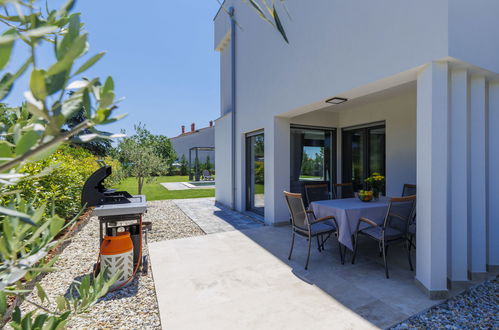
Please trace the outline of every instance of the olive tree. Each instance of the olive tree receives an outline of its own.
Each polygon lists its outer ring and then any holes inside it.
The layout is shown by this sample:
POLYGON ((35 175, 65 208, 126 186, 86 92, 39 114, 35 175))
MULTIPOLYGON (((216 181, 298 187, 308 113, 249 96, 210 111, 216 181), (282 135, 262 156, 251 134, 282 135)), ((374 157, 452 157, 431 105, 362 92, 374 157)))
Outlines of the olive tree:
POLYGON ((80 14, 72 12, 75 2, 70 0, 57 10, 50 10, 45 2, 38 3, 34 0, 0 0, 0 22, 6 27, 0 37, 0 102, 6 98, 22 75, 29 76, 29 85, 24 94, 25 101, 21 106, 23 115, 0 122, 0 196, 7 201, 0 206, 0 312, 2 316, 2 324, 10 319, 10 326, 16 329, 44 328, 51 329, 63 327, 72 315, 85 312, 106 292, 115 279, 105 280, 103 274, 92 280, 88 275, 75 285, 73 295, 56 297, 54 304, 45 304, 49 298, 38 282, 39 275, 54 270, 55 258, 48 260, 46 255, 60 243, 56 238, 60 232, 72 224, 53 212, 45 212, 50 205, 34 206, 34 201, 21 198, 19 194, 5 187, 30 178, 27 174, 18 171, 25 162, 46 158, 62 144, 71 141, 89 141, 97 137, 108 138, 113 136, 97 130, 95 126, 115 122, 120 117, 112 117, 116 108, 113 78, 107 77, 103 82, 97 77, 85 77, 84 73, 104 56, 103 52, 89 55, 88 36, 80 19, 80 14), (27 49, 25 57, 18 67, 14 67, 10 62, 14 47, 27 49), (40 51, 44 47, 53 49, 53 63, 43 67, 39 61, 40 51), (64 131, 63 127, 76 112, 83 108, 85 112, 85 120, 64 131), (17 306, 23 300, 34 306, 36 311, 23 314, 17 306), (37 290, 40 302, 31 301, 26 297, 34 286, 37 290), (77 135, 86 129, 89 134, 77 135))

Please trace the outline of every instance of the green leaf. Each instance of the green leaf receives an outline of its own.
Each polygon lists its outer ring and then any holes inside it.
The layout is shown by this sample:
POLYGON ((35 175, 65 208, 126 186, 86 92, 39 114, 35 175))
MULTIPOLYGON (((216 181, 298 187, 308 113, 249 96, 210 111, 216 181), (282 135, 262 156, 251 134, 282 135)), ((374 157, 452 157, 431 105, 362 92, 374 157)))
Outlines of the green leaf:
POLYGON ((274 18, 276 27, 281 34, 284 39, 288 44, 289 42, 283 26, 276 10, 275 5, 273 8, 273 12, 272 14, 274 18))
POLYGON ((45 81, 46 74, 45 70, 36 70, 36 69, 32 71, 30 79, 30 89, 34 97, 39 100, 44 100, 46 97, 48 93, 46 88, 45 81))
POLYGON ((5 311, 6 312, 8 307, 7 302, 7 297, 4 291, 2 289, 0 292, 0 315, 5 315, 5 311))
POLYGON ((35 161, 43 160, 55 152, 63 143, 64 142, 59 142, 52 146, 39 153, 35 156, 30 158, 30 160, 35 161))
POLYGON ((69 70, 73 64, 74 60, 82 54, 86 48, 87 34, 84 34, 79 36, 74 40, 66 54, 60 60, 50 67, 48 71, 48 75, 55 75, 63 71, 69 70))
POLYGON ((115 95, 113 91, 110 91, 102 95, 101 96, 100 103, 100 107, 103 108, 107 108, 113 104, 115 95))
POLYGON ((82 108, 83 98, 83 93, 81 92, 76 92, 71 95, 71 97, 64 101, 62 105, 61 114, 66 118, 70 118, 74 115, 73 114, 80 110, 82 108))
POLYGON ((8 216, 17 217, 21 219, 24 222, 28 223, 32 225, 36 225, 31 219, 29 215, 18 211, 0 206, 0 214, 4 214, 8 216))
POLYGON ((52 236, 56 236, 64 225, 65 221, 64 219, 56 215, 56 216, 53 217, 50 222, 50 232, 52 236))
POLYGON ((17 323, 20 324, 21 322, 21 312, 19 307, 16 307, 12 315, 12 320, 17 323))
POLYGON ((249 2, 254 8, 259 16, 263 19, 271 23, 271 22, 266 16, 263 10, 259 4, 254 0, 249 0, 249 2))
MULTIPOLYGON (((0 44, 0 70, 4 68, 7 64, 9 61, 12 51, 14 43, 13 41, 9 42, 8 42, 0 44)), ((17 31, 14 29, 10 29, 3 33, 3 36, 6 36, 14 34, 17 31)))
POLYGON ((65 70, 53 75, 47 75, 45 79, 45 82, 47 90, 47 95, 51 95, 63 89, 69 77, 69 70, 65 70))
POLYGON ((85 71, 95 64, 97 62, 104 56, 106 52, 102 52, 95 55, 84 63, 74 74, 75 75, 77 75, 85 71))
POLYGON ((71 11, 74 6, 76 1, 74 0, 69 0, 59 9, 57 14, 60 16, 66 16, 69 11, 71 11))
POLYGON ((107 93, 113 92, 114 94, 114 80, 109 75, 106 80, 101 92, 101 97, 104 95, 109 94, 107 93))
POLYGON ((104 125, 108 124, 113 123, 120 120, 124 118, 129 114, 127 113, 123 114, 121 114, 115 117, 107 119, 99 123, 102 125, 104 125))
POLYGON ((6 73, 0 80, 0 100, 2 100, 8 96, 13 87, 12 80, 13 75, 10 73, 6 73))
POLYGON ((82 103, 83 109, 84 107, 85 114, 87 118, 91 118, 91 101, 88 89, 85 89, 84 93, 83 91, 82 103))
POLYGON ((0 141, 0 158, 8 158, 12 157, 12 148, 8 142, 6 141, 0 141))
MULTIPOLYGON (((37 329, 43 329, 43 326, 49 317, 49 315, 45 314, 41 314, 37 315, 33 324, 33 329, 39 330, 37 329)), ((47 329, 51 329, 49 328, 44 328, 47 329)))
POLYGON ((99 109, 95 114, 95 116, 91 119, 97 124, 98 124, 106 120, 108 120, 107 119, 111 113, 111 110, 109 109, 99 109))
POLYGON ((32 328, 32 321, 31 317, 32 313, 28 313, 27 315, 26 313, 22 319, 21 324, 23 330, 31 330, 32 328))
POLYGON ((42 286, 37 282, 35 285, 37 289, 37 294, 39 298, 42 303, 46 300, 48 300, 48 297, 42 286))
POLYGON ((37 28, 28 30, 28 32, 24 34, 24 36, 28 37, 39 38, 37 37, 42 37, 46 35, 54 32, 59 29, 57 26, 44 26, 37 28))
POLYGON ((5 35, 0 36, 0 45, 7 44, 11 43, 20 38, 17 32, 16 33, 5 35))
POLYGON ((23 65, 15 74, 7 73, 4 75, 0 81, 0 101, 7 97, 10 92, 12 89, 13 84, 15 80, 21 76, 27 69, 30 65, 32 61, 32 59, 30 56, 23 65))
POLYGON ((40 138, 40 137, 36 131, 32 130, 31 130, 22 135, 16 145, 16 155, 21 155, 25 153, 31 149, 32 147, 36 145, 40 138))
POLYGON ((59 296, 56 298, 56 302, 57 308, 59 312, 62 312, 67 309, 66 308, 67 304, 66 303, 66 298, 65 300, 64 296, 59 296))
POLYGON ((68 29, 66 34, 61 41, 56 43, 56 58, 59 60, 63 59, 70 49, 73 44, 74 40, 78 37, 80 28, 80 18, 79 14, 72 14, 69 19, 69 24, 68 29))

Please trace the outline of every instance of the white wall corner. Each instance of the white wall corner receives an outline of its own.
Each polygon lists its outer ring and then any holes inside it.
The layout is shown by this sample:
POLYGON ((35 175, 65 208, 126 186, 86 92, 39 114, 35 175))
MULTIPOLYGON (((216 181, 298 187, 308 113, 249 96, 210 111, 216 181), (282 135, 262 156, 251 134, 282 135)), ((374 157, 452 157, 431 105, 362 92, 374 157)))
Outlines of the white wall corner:
POLYGON ((490 268, 499 267, 499 204, 498 200, 499 192, 499 81, 489 82, 488 105, 488 143, 487 147, 488 161, 487 182, 488 180, 488 206, 487 229, 488 234, 487 239, 487 264, 490 268))
POLYGON ((275 225, 289 221, 289 215, 283 193, 284 189, 289 191, 290 177, 290 168, 289 164, 290 158, 290 124, 289 119, 275 117, 271 123, 265 128, 265 223, 275 225))
POLYGON ((448 132, 449 110, 449 67, 447 62, 433 62, 419 72, 417 80, 417 184, 418 188, 417 219, 417 252, 416 280, 427 289, 431 296, 441 292, 447 292, 447 261, 448 189, 448 148, 449 136, 448 132))

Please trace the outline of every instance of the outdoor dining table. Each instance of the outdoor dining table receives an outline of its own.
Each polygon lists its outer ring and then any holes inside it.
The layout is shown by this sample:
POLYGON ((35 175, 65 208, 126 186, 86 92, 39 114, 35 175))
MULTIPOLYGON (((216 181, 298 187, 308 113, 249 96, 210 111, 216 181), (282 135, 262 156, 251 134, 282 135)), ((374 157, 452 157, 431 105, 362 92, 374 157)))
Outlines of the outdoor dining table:
POLYGON ((352 198, 328 200, 317 201, 310 203, 311 210, 312 210, 317 218, 328 216, 334 216, 337 222, 339 232, 338 237, 338 241, 351 250, 353 250, 352 234, 355 234, 359 218, 364 217, 368 218, 379 224, 383 222, 388 207, 389 197, 380 197, 380 199, 375 201, 365 202, 360 201, 358 198, 352 198))

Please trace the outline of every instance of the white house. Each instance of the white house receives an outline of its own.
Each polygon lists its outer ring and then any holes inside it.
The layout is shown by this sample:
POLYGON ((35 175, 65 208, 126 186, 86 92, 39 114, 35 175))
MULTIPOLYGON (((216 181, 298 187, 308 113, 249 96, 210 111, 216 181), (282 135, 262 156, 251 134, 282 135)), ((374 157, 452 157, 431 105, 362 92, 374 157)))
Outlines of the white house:
POLYGON ((210 121, 209 126, 204 128, 196 129, 195 123, 192 123, 189 131, 186 131, 185 126, 181 126, 181 134, 170 139, 172 146, 176 152, 177 156, 177 161, 181 160, 182 156, 185 156, 186 160, 189 161, 191 155, 191 161, 194 162, 196 155, 196 148, 199 161, 203 164, 209 156, 211 164, 214 164, 215 160, 215 156, 213 150, 214 146, 214 126, 212 121, 210 121))
POLYGON ((499 269, 499 37, 499 2, 495 0, 317 0, 313 1, 285 0, 290 19, 283 13, 281 18, 289 39, 289 44, 268 24, 259 19, 248 5, 238 0, 227 0, 224 5, 233 14, 237 25, 223 9, 215 17, 215 47, 221 58, 221 116, 216 122, 215 140, 217 164, 217 201, 240 211, 250 210, 261 213, 268 224, 274 225, 287 222, 289 217, 282 191, 298 191, 305 180, 315 179, 329 182, 362 181, 370 172, 379 171, 386 175, 386 195, 399 197, 404 183, 417 183, 417 220, 416 281, 431 298, 445 297, 449 286, 485 276, 486 272, 499 269), (305 152, 312 158, 323 157, 322 174, 305 176, 299 165, 305 152))

